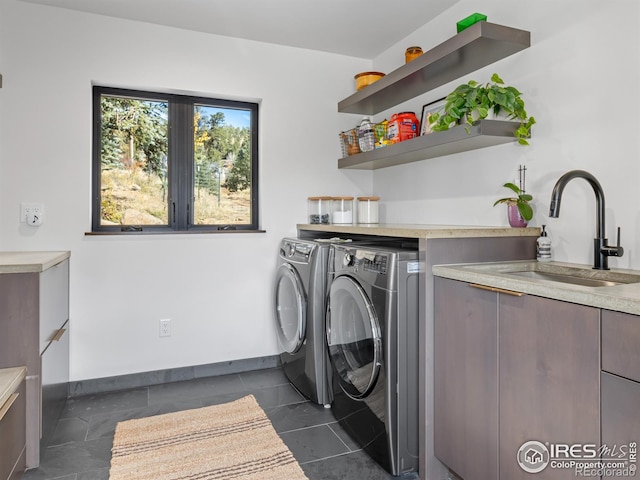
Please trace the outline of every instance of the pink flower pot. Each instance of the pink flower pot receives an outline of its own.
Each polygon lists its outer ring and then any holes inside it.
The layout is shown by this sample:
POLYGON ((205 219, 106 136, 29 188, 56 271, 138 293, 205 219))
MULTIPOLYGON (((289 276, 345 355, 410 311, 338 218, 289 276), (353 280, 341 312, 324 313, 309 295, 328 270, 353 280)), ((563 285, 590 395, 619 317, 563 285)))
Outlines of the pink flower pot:
POLYGON ((522 228, 526 227, 528 223, 521 215, 516 204, 510 205, 507 205, 508 211, 508 218, 510 226, 517 228, 522 228))

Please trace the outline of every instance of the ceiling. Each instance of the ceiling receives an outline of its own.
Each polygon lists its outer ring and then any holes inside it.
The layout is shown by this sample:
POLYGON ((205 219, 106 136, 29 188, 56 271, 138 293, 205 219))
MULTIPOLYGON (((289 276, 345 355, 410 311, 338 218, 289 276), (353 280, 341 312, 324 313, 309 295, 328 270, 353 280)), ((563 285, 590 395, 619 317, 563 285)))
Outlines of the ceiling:
POLYGON ((460 0, 403 0, 396 2, 388 0, 173 0, 23 0, 28 2, 190 30, 364 58, 372 59, 441 13, 460 0))

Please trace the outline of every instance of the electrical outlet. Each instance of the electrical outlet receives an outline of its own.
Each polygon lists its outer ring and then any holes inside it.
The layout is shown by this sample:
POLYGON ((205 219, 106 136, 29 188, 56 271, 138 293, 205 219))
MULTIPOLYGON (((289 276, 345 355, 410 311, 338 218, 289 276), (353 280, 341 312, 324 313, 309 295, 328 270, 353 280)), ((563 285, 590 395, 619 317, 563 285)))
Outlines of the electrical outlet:
POLYGON ((25 223, 25 222, 31 225, 41 225, 43 221, 44 209, 44 205, 41 203, 21 203, 20 218, 20 222, 25 223))
POLYGON ((169 319, 161 319, 159 322, 159 336, 162 337, 167 337, 171 336, 171 320, 169 319))

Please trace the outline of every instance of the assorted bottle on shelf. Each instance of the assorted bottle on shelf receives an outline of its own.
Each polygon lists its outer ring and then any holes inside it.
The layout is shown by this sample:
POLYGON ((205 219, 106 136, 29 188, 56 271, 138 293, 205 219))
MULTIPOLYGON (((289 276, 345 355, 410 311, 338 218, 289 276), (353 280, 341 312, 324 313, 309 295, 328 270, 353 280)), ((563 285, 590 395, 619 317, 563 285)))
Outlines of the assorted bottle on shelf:
POLYGON ((379 223, 379 209, 378 204, 381 197, 375 196, 366 196, 356 197, 357 207, 354 204, 354 197, 350 196, 316 196, 308 198, 308 220, 310 224, 342 224, 346 225, 359 224, 375 224, 379 223))
POLYGON ((420 135, 420 122, 414 112, 400 112, 392 115, 390 120, 384 120, 378 123, 373 123, 370 117, 364 117, 360 124, 354 128, 340 133, 340 143, 343 157, 369 151, 414 138, 420 135))

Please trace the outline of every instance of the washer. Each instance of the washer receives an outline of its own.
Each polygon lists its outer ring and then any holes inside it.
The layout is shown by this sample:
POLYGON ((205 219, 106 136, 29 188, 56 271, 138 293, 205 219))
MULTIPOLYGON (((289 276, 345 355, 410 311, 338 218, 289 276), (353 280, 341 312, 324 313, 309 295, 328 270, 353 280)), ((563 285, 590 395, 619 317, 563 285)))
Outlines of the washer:
POLYGON ((333 399, 332 410, 339 423, 358 444, 378 463, 394 476, 418 471, 418 301, 420 264, 417 251, 384 247, 333 245, 330 268, 331 281, 328 296, 326 320, 328 349, 333 379, 333 399))
POLYGON ((325 317, 327 286, 327 266, 330 244, 326 242, 288 238, 283 238, 280 243, 275 283, 275 313, 277 337, 282 350, 280 357, 284 373, 299 392, 311 401, 328 407, 331 402, 331 396, 327 350, 325 342, 325 317))

